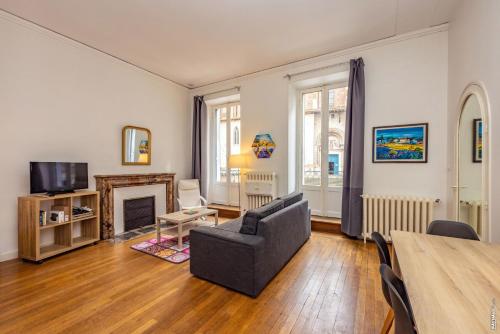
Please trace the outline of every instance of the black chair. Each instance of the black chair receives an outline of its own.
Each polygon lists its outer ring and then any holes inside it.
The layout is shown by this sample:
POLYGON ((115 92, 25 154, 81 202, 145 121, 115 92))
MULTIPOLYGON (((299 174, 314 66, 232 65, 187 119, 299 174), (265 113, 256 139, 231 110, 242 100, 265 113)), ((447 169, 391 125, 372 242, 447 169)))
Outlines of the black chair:
MULTIPOLYGON (((381 265, 384 264, 392 268, 392 265, 389 250, 387 244, 385 240, 381 234, 377 232, 373 232, 371 235, 371 239, 376 243, 380 262, 381 265)), ((394 312, 392 311, 392 307, 389 289, 385 281, 381 278, 381 284, 383 293, 385 298, 387 302, 391 308, 386 317, 383 326, 381 330, 381 334, 385 334, 389 332, 394 319, 394 312)))
POLYGON ((372 232, 371 237, 372 240, 376 243, 379 257, 381 265, 382 263, 386 263, 389 267, 392 267, 389 249, 388 250, 387 244, 384 238, 380 233, 376 232, 372 232))
POLYGON ((395 316, 395 329, 394 334, 415 334, 417 333, 415 329, 413 316, 407 292, 405 287, 403 281, 396 276, 391 268, 385 264, 380 264, 380 271, 382 278, 387 285, 390 293, 391 303, 395 316))
POLYGON ((477 234, 471 226, 467 224, 459 222, 453 221, 441 220, 437 220, 432 222, 429 226, 427 230, 427 234, 458 238, 464 239, 475 240, 480 240, 477 234))

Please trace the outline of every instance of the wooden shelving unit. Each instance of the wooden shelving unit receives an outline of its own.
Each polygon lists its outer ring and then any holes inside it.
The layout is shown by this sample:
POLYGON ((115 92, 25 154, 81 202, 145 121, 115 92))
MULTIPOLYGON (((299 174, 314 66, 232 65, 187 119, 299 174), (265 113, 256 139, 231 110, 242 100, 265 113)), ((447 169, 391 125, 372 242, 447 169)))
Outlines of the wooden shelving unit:
POLYGON ((25 259, 39 262, 52 256, 72 250, 76 248, 94 243, 99 240, 100 232, 99 212, 100 208, 99 198, 99 192, 95 191, 80 191, 74 193, 51 196, 26 196, 18 198, 18 225, 19 257, 25 259), (39 216, 40 210, 44 210, 49 211, 53 205, 58 206, 70 207, 70 212, 69 221, 58 223, 48 222, 43 227, 39 223, 39 216), (75 206, 86 206, 93 209, 93 215, 78 217, 73 217, 71 209, 75 206), (42 245, 42 234, 53 234, 53 244, 42 245))

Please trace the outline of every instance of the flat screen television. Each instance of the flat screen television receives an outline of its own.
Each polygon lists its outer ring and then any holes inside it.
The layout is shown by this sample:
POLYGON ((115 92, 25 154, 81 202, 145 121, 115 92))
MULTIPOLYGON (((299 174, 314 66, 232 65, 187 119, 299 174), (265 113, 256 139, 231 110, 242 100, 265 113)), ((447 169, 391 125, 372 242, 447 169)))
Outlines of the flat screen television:
POLYGON ((31 193, 47 193, 51 195, 62 193, 72 192, 78 189, 88 189, 88 163, 54 162, 30 162, 30 185, 31 193))

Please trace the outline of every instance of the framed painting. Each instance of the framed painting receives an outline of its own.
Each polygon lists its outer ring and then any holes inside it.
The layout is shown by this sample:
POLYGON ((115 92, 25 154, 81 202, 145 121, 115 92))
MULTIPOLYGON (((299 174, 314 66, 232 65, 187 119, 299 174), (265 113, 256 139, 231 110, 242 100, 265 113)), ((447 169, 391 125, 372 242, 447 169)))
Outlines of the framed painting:
POLYGON ((427 163, 428 135, 428 123, 420 123, 414 124, 374 127, 372 141, 372 159, 373 163, 427 163))
POLYGON ((271 134, 257 134, 252 144, 252 148, 255 154, 258 159, 266 159, 270 158, 274 151, 276 147, 276 145, 273 139, 272 138, 271 134))
POLYGON ((475 163, 481 163, 482 161, 482 146, 483 128, 483 124, 482 119, 478 118, 480 119, 474 119, 473 122, 473 155, 472 155, 474 164, 475 163))

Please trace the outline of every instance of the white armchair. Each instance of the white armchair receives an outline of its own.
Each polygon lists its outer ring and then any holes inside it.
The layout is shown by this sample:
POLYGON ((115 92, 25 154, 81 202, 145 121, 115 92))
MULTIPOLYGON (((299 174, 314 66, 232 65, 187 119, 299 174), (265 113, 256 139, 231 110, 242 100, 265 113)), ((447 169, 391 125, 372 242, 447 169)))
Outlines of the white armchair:
POLYGON ((180 180, 178 184, 178 201, 180 210, 189 209, 195 209, 205 207, 207 206, 207 200, 201 196, 200 191, 199 179, 191 179, 189 180, 180 180))

